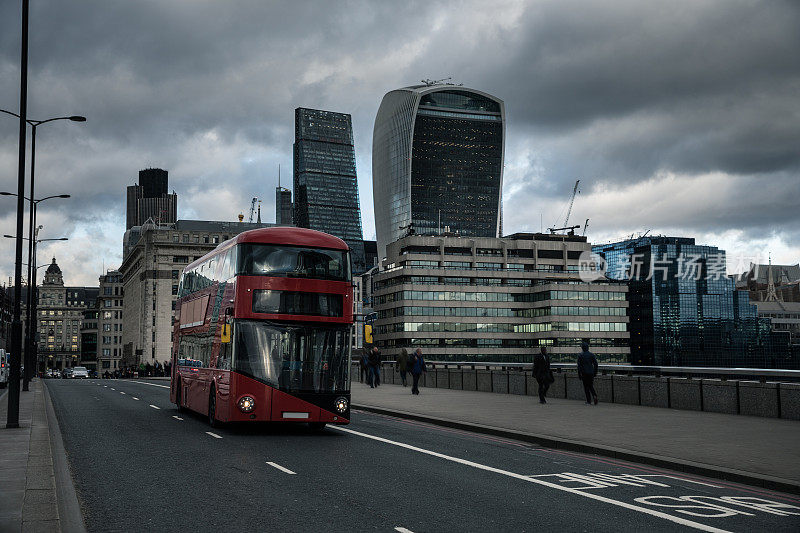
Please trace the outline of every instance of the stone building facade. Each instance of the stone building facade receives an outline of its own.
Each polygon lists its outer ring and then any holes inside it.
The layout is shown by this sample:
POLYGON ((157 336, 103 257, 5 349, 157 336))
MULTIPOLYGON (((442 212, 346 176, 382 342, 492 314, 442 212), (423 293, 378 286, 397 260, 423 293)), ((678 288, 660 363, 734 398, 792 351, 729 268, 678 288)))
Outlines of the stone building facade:
POLYGON ((37 314, 38 326, 38 347, 39 367, 62 369, 76 366, 81 359, 81 327, 86 309, 94 307, 98 292, 98 287, 68 287, 64 285, 62 272, 54 257, 45 273, 44 280, 38 292, 37 314))

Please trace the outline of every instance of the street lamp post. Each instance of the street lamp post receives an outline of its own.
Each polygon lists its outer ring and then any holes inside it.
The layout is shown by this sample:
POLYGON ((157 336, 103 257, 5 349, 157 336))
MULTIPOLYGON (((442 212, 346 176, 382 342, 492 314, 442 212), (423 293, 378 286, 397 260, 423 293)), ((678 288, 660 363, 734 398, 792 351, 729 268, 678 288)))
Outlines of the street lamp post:
MULTIPOLYGON (((39 203, 54 198, 71 198, 69 194, 47 196, 40 199, 32 199, 32 197, 23 197, 24 200, 28 200, 31 206, 29 234, 28 273, 27 279, 28 285, 28 303, 26 311, 25 363, 25 372, 23 378, 23 391, 29 391, 29 384, 32 374, 31 363, 36 362, 37 358, 34 354, 36 350, 36 323, 31 320, 36 316, 32 309, 36 307, 34 300, 36 295, 35 284, 36 279, 35 266, 36 262, 35 253, 35 247, 37 240, 34 234, 42 227, 36 228, 36 211, 39 203)), ((15 194, 8 192, 0 192, 0 196, 16 196, 15 194)), ((33 193, 33 164, 31 174, 31 188, 33 193)), ((36 154, 32 151, 32 161, 36 154)), ((32 121, 42 123, 46 121, 32 121)), ((35 138, 35 125, 33 129, 35 138)), ((0 110, 7 113, 5 110, 0 110)))
POLYGON ((13 310, 12 327, 11 362, 6 428, 19 428, 20 391, 19 387, 20 369, 20 358, 22 349, 21 320, 22 242, 24 201, 23 203, 25 170, 25 145, 27 106, 28 35, 29 0, 22 0, 21 33, 20 92, 19 140, 18 169, 18 191, 16 221, 16 229, 17 237, 15 245, 15 294, 13 310))

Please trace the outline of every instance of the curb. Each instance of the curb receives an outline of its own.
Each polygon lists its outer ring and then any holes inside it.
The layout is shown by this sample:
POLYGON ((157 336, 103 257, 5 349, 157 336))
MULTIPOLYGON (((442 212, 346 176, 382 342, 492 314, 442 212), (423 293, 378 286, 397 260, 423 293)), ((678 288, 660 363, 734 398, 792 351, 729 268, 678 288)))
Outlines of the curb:
POLYGON ((700 463, 618 448, 550 436, 518 431, 473 423, 435 417, 362 404, 351 404, 351 408, 379 414, 429 423, 435 425, 533 443, 550 448, 604 456, 642 464, 734 482, 794 494, 800 494, 800 482, 700 463))
POLYGON ((56 489, 56 496, 60 521, 60 528, 63 533, 85 533, 86 529, 67 459, 59 424, 54 409, 49 388, 45 385, 44 380, 41 380, 45 393, 45 404, 51 444, 51 448, 56 489))

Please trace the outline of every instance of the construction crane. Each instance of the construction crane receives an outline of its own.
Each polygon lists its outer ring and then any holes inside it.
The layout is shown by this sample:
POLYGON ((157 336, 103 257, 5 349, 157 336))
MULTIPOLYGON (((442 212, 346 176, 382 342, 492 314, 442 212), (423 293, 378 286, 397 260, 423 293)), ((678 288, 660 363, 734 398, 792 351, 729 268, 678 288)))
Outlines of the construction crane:
POLYGON ((548 228, 548 229, 552 235, 559 231, 562 231, 566 230, 569 236, 570 235, 574 235, 575 231, 573 230, 578 229, 582 226, 578 225, 573 225, 575 226, 569 226, 558 228, 548 228))
POLYGON ((558 231, 568 230, 570 233, 570 235, 574 235, 574 229, 580 228, 580 225, 574 226, 569 226, 568 222, 570 217, 576 194, 578 193, 578 187, 581 180, 576 180, 569 202, 566 216, 564 220, 563 227, 557 228, 556 227, 548 228, 551 234, 554 234, 558 231))
POLYGON ((564 221, 563 226, 568 226, 568 222, 570 217, 574 202, 576 195, 578 192, 578 187, 581 180, 576 180, 570 200, 566 216, 564 221))
POLYGON ((254 216, 256 210, 256 206, 258 202, 258 197, 253 197, 251 201, 251 204, 249 213, 248 222, 252 224, 254 216))

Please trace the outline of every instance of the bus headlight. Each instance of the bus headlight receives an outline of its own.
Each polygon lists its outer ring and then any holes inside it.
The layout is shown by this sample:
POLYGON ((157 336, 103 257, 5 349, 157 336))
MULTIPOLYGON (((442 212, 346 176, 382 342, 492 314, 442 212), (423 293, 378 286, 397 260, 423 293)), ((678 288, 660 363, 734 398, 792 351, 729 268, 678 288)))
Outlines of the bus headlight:
POLYGON ((344 414, 348 408, 348 400, 344 397, 340 397, 335 400, 334 406, 335 410, 340 414, 344 414))
POLYGON ((242 396, 238 401, 238 408, 244 413, 248 413, 253 411, 255 407, 255 401, 253 397, 249 396, 242 396))

